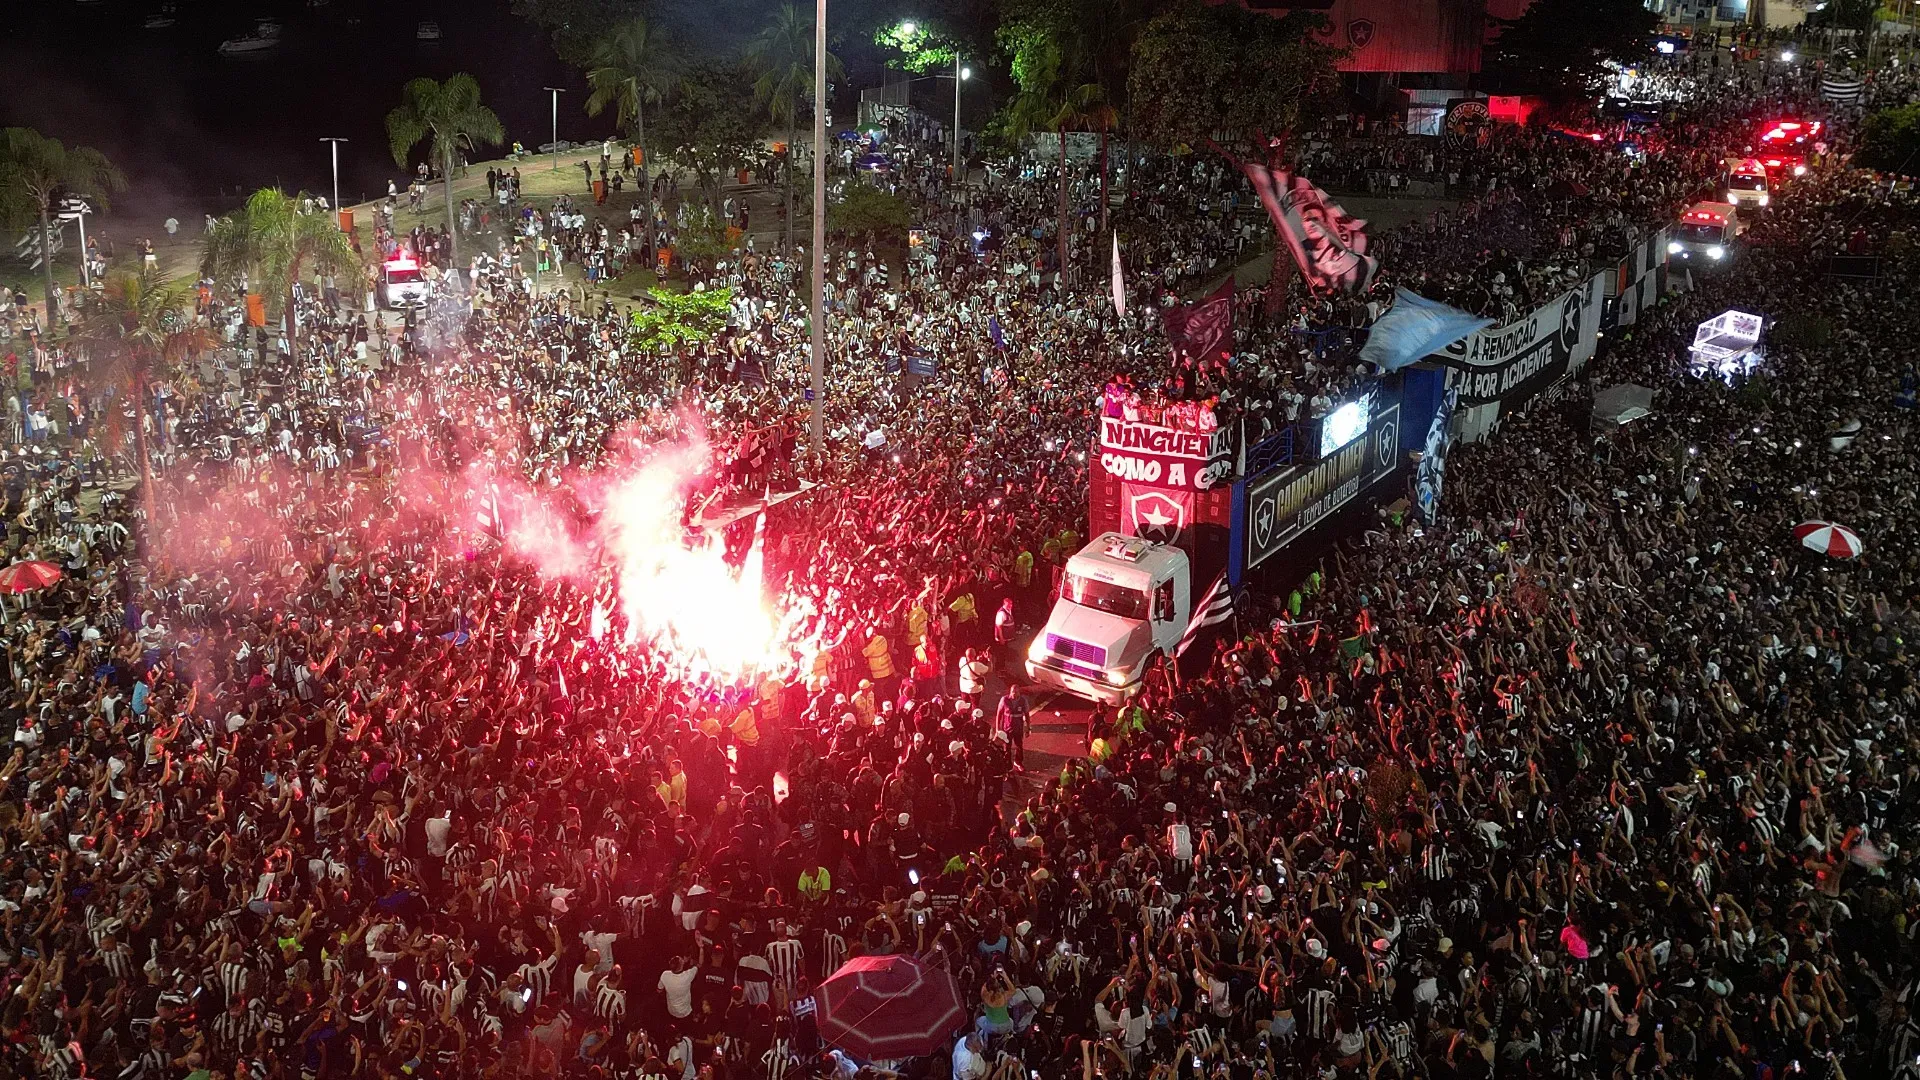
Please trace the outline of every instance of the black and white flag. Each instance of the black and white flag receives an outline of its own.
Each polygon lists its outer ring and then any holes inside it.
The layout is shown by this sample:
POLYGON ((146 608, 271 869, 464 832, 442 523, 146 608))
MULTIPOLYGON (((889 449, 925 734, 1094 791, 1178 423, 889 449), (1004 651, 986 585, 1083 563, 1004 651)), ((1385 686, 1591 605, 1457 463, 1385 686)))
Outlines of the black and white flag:
POLYGON ((1175 652, 1176 657, 1183 655, 1204 628, 1225 622, 1233 613, 1233 600, 1232 589, 1223 573, 1215 582, 1200 602, 1196 604, 1189 623, 1175 652))

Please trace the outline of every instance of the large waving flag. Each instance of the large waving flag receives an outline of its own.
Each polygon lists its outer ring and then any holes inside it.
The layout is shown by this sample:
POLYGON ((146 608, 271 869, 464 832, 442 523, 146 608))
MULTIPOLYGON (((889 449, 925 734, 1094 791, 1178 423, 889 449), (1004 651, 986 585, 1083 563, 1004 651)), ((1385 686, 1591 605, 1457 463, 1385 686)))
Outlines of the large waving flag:
POLYGON ((1475 316, 1443 303, 1427 299, 1403 289, 1396 289, 1393 308, 1370 326, 1368 340, 1359 353, 1361 360, 1375 365, 1387 372, 1396 371, 1444 349, 1493 324, 1493 320, 1475 316))
POLYGON ((1278 234, 1286 241, 1302 273, 1314 290, 1322 292, 1361 292, 1369 286, 1377 269, 1378 261, 1367 255, 1368 243, 1364 220, 1355 218, 1313 184, 1284 170, 1274 172, 1258 161, 1246 161, 1241 166, 1266 209, 1278 234))
POLYGON ((1163 327, 1177 357, 1192 358, 1211 356, 1216 349, 1229 349, 1232 329, 1234 280, 1230 275, 1212 294, 1198 303, 1174 305, 1162 311, 1163 327))
POLYGON ((1126 313, 1126 305, 1123 269, 1117 231, 1113 235, 1112 262, 1112 290, 1115 309, 1118 316, 1124 320, 1126 313))
POLYGON ((1205 596, 1194 608, 1190 621, 1175 651, 1175 657, 1183 655, 1204 628, 1226 622, 1233 614, 1233 591, 1223 573, 1214 583, 1205 596))

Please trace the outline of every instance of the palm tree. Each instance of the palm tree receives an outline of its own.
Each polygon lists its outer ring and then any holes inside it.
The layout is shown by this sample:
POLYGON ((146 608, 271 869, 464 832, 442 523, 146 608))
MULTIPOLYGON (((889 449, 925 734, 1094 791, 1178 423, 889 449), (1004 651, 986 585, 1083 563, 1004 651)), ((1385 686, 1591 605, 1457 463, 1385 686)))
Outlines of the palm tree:
MULTIPOLYGON (((794 221, 794 161, 797 154, 795 143, 797 119, 814 94, 815 66, 815 30, 813 13, 790 3, 778 9, 764 29, 748 44, 746 56, 757 77, 754 88, 756 106, 765 107, 774 121, 785 126, 788 136, 785 169, 786 199, 786 248, 792 250, 794 221)), ((844 78, 844 66, 830 52, 826 58, 829 79, 844 78)))
POLYGON ((431 139, 429 154, 441 164, 445 184, 447 221, 452 263, 456 270, 459 262, 452 186, 454 157, 459 149, 474 150, 476 143, 499 144, 504 138, 504 129, 496 114, 480 102, 480 88, 473 76, 459 72, 440 84, 429 78, 412 79, 402 89, 402 104, 387 114, 386 125, 395 162, 404 169, 411 149, 425 139, 431 139))
POLYGON ((52 328, 59 308, 52 267, 51 216, 57 201, 65 195, 88 196, 104 207, 109 192, 126 189, 125 176, 99 151, 86 147, 69 147, 30 128, 17 127, 0 130, 0 215, 16 224, 37 218, 41 239, 42 262, 48 314, 48 329, 52 328))
POLYGON ((1060 50, 1052 47, 1039 56, 1030 74, 1029 89, 1022 89, 1009 105, 1005 123, 1007 133, 1018 145, 1035 131, 1051 131, 1058 135, 1060 169, 1057 234, 1059 268, 1063 282, 1069 266, 1069 196, 1066 133, 1097 125, 1103 129, 1111 123, 1112 113, 1103 88, 1097 83, 1081 83, 1068 76, 1060 50))
POLYGON ((331 216, 300 213, 302 197, 266 187, 254 193, 242 208, 216 221, 204 242, 202 274, 220 282, 246 273, 260 295, 276 297, 284 307, 289 348, 298 342, 293 288, 304 270, 336 275, 359 269, 361 261, 348 234, 339 228, 331 216))
POLYGON ((647 201, 646 246, 650 252, 654 245, 654 216, 651 205, 652 187, 646 176, 653 165, 646 152, 644 110, 646 103, 660 103, 674 84, 679 65, 677 54, 669 50, 665 36, 638 16, 623 24, 595 45, 588 65, 587 76, 590 89, 585 111, 596 117, 610 104, 616 108, 617 125, 629 134, 641 152, 643 196, 647 201))
POLYGON ((93 369, 103 381, 126 384, 135 408, 134 433, 137 465, 141 479, 141 504, 149 531, 155 527, 153 493, 145 426, 148 407, 148 382, 152 364, 159 362, 170 367, 214 345, 210 330, 195 318, 193 284, 185 279, 170 281, 148 266, 137 273, 124 271, 107 278, 100 299, 91 305, 80 328, 80 339, 98 351, 106 366, 93 369))

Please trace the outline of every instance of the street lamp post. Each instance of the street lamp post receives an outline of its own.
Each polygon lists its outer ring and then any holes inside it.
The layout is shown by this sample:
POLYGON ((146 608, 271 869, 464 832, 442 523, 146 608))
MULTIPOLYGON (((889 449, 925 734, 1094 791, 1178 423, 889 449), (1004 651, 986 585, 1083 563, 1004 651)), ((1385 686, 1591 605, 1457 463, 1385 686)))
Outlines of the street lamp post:
POLYGON ((817 461, 824 455, 824 377, 825 373, 824 296, 826 213, 826 59, 827 53, 826 34, 827 0, 816 0, 815 55, 815 106, 813 143, 814 173, 811 268, 810 368, 812 405, 810 441, 812 453, 817 461))
POLYGON ((957 182, 963 179, 961 171, 960 142, 961 88, 963 82, 970 78, 971 70, 961 65, 959 53, 956 48, 955 63, 954 111, 952 136, 953 144, 953 179, 957 182))
POLYGON ((340 202, 338 171, 338 145, 349 140, 345 138, 335 137, 323 137, 320 141, 330 144, 332 169, 333 208, 337 216, 342 209, 340 202))
POLYGON ((553 150, 552 171, 558 172, 558 158, 560 150, 557 134, 557 102, 559 93, 565 92, 564 88, 544 87, 551 95, 552 138, 553 150))

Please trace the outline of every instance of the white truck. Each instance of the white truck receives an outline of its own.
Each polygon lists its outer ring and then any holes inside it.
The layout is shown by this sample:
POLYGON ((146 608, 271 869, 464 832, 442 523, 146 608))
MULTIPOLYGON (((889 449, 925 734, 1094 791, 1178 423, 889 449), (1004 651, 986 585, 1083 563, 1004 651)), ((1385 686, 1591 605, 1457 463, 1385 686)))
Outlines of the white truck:
POLYGON ((1111 532, 1098 536, 1068 560, 1049 618, 1029 647, 1025 666, 1031 681, 1104 704, 1119 706, 1139 694, 1147 673, 1161 656, 1171 658, 1187 628, 1193 600, 1189 557, 1180 548, 1111 532))

